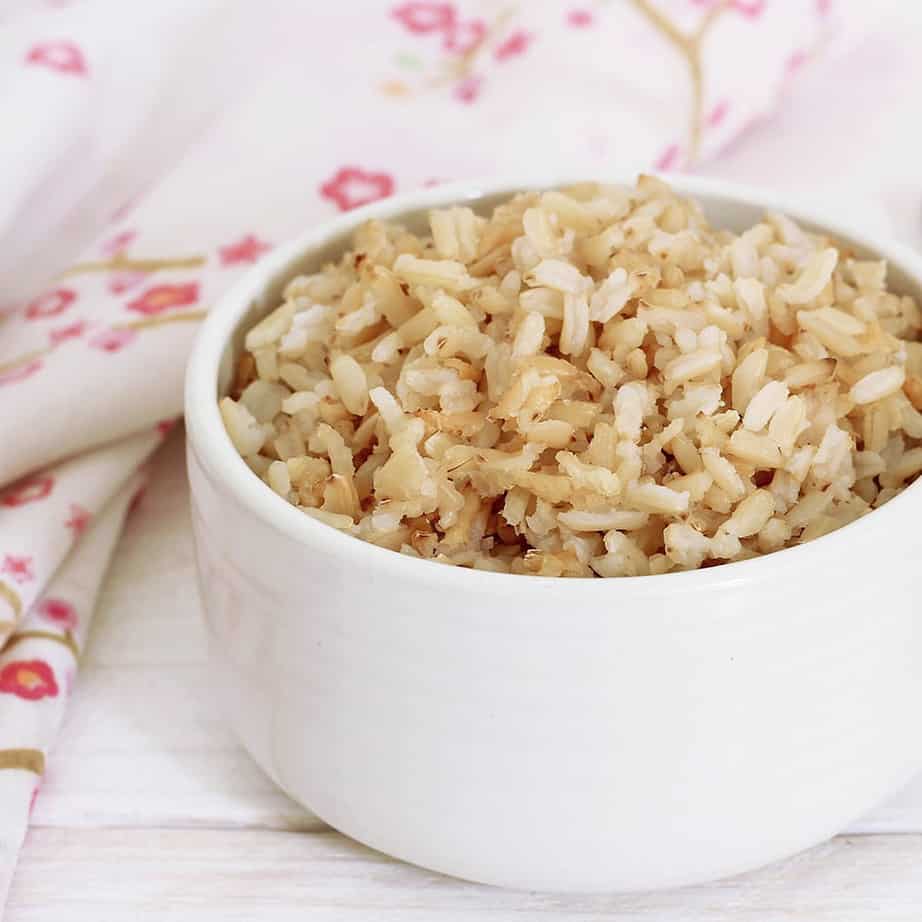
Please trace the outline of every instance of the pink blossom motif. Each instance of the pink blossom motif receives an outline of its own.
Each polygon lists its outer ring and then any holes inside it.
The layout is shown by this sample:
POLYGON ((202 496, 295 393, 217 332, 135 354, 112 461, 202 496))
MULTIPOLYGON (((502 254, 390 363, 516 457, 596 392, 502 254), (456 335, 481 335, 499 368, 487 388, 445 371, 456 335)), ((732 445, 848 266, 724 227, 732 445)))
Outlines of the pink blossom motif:
POLYGON ((57 346, 68 340, 81 337, 88 327, 85 321, 80 320, 72 323, 66 326, 49 331, 49 339, 52 346, 57 346))
POLYGON ((456 85, 453 91, 454 97, 459 101, 465 104, 471 104, 476 101, 479 96, 482 86, 482 78, 478 76, 470 76, 456 85))
POLYGON ((708 126, 714 128, 719 126, 723 121, 729 110, 729 102, 726 100, 720 100, 710 111, 706 117, 706 122, 708 126))
POLYGON ((198 300, 198 282, 178 284, 162 284, 149 288, 138 298, 126 305, 127 309, 146 315, 157 315, 168 310, 193 304, 198 300))
POLYGON ((260 240, 252 234, 247 234, 234 243, 219 248, 219 256, 221 264, 225 266, 254 262, 265 252, 271 249, 271 245, 260 240))
POLYGON ((82 52, 77 45, 69 41, 50 41, 34 45, 27 54, 25 61, 27 65, 42 66, 60 73, 81 76, 86 76, 88 72, 86 61, 82 52))
POLYGON ((407 2, 392 9, 392 16, 411 32, 417 34, 427 34, 446 31, 454 24, 456 16, 453 4, 441 2, 425 2, 425 0, 417 0, 417 2, 407 2))
POLYGON ((593 25, 594 21, 593 14, 588 10, 584 9, 572 9, 567 15, 567 21, 568 25, 574 28, 587 28, 593 25))
POLYGON ((816 0, 816 8, 817 12, 820 16, 824 16, 828 14, 832 7, 832 0, 816 0))
POLYGON ((122 294, 139 286, 146 280, 147 276, 145 272, 131 271, 114 273, 109 280, 107 287, 112 294, 122 294))
POLYGON ((494 53, 496 60, 503 61, 521 55, 527 50, 533 39, 533 35, 523 30, 517 30, 505 39, 496 49, 494 53))
POLYGON ((43 500, 51 494, 54 486, 54 478, 49 475, 36 475, 16 483, 5 492, 0 498, 0 506, 12 508, 43 500))
POLYGON ((178 421, 174 419, 169 419, 165 420, 162 420, 157 423, 155 427, 156 430, 161 437, 165 439, 175 426, 178 421))
POLYGON ((77 294, 73 289, 65 288, 58 288, 44 293, 32 301, 26 308, 25 314, 29 321, 58 315, 69 308, 77 298, 77 294))
POLYGON ((469 20, 461 22, 455 22, 445 34, 443 41, 443 47, 447 52, 459 55, 466 55, 474 51, 484 39, 487 33, 486 24, 481 20, 469 20))
POLYGON ((35 609, 38 614, 65 630, 72 630, 77 626, 78 618, 75 607, 68 601, 52 597, 43 599, 35 609))
POLYGON ((33 561, 32 557, 25 555, 20 555, 6 554, 0 566, 0 573, 7 575, 13 579, 16 583, 24 583, 32 581, 35 577, 33 567, 33 561))
POLYGON ((137 232, 133 230, 125 230, 116 234, 104 242, 100 247, 100 251, 104 256, 114 257, 125 252, 128 247, 137 237, 137 232))
POLYGON ((446 180, 438 178, 429 178, 422 182, 422 186, 425 188, 430 188, 438 186, 444 183, 446 180))
POLYGON ((346 166, 341 168, 328 180, 319 187, 321 196, 335 203, 341 211, 347 211, 370 203, 389 196, 394 191, 395 185, 393 178, 389 174, 366 171, 359 167, 346 166))
POLYGON ((118 352, 133 341, 136 337, 136 331, 129 329, 121 329, 109 328, 96 334, 88 340, 88 345, 95 349, 110 353, 118 352))
POLYGON ((9 662, 0 669, 0 693, 12 694, 27 700, 39 700, 46 697, 56 697, 59 691, 52 669, 46 662, 39 660, 9 662))
POLYGON ((5 371, 0 372, 0 386, 16 383, 29 378, 43 367, 43 363, 39 358, 5 371))
POLYGON ((81 536, 86 530, 91 522, 92 516, 89 511, 79 504, 71 503, 69 509, 69 518, 64 522, 66 528, 70 529, 75 540, 81 536))
POLYGON ((655 162, 655 169, 663 172, 671 170, 677 165, 680 152, 679 146, 674 143, 666 148, 660 155, 655 162))
POLYGON ((807 61, 808 57, 806 52, 802 50, 795 50, 790 56, 786 62, 785 69, 788 76, 796 74, 804 65, 807 61))

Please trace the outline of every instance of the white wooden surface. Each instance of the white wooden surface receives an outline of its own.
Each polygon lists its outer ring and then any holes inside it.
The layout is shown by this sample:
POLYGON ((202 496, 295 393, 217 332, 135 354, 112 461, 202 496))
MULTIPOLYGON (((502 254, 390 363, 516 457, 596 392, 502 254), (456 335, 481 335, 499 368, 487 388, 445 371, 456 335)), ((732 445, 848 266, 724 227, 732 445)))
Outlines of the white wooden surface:
POLYGON ((718 920, 729 906, 737 919, 918 919, 922 900, 922 781, 853 827, 852 834, 773 868, 711 886, 650 896, 571 898, 508 893, 454 881, 395 862, 343 838, 279 793, 229 735, 212 698, 197 607, 181 437, 178 433, 165 447, 142 505, 129 524, 99 608, 61 740, 51 759, 10 898, 7 922, 58 922, 65 917, 100 922, 133 912, 135 919, 227 920, 348 919, 360 920, 571 918, 718 920))

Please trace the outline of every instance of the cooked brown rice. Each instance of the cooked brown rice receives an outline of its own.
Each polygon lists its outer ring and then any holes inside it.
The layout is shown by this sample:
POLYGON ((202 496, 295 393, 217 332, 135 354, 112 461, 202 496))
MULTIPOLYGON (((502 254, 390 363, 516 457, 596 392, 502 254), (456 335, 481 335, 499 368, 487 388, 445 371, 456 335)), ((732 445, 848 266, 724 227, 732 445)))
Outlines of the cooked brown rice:
POLYGON ((857 260, 847 248, 774 213, 740 235, 710 228, 698 206, 653 177, 641 176, 635 187, 589 185, 516 195, 483 218, 464 206, 430 212, 431 237, 372 220, 355 232, 352 250, 316 274, 292 279, 279 306, 249 331, 233 394, 219 402, 227 432, 247 463, 276 493, 320 521, 378 545, 416 557, 500 572, 577 577, 658 574, 756 556, 821 536, 854 520, 890 499, 922 471, 922 316, 912 298, 887 291, 884 262, 857 260))

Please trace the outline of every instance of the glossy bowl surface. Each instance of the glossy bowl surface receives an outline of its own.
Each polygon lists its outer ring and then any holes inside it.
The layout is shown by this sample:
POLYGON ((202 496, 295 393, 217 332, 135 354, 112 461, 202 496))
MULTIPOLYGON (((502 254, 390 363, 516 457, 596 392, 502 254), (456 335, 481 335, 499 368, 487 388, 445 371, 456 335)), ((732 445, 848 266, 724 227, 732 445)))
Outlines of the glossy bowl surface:
MULTIPOLYGON (((216 305, 202 328, 186 377, 186 414, 194 528, 203 603, 215 667, 230 721, 246 748, 282 788, 342 832, 393 856, 463 878, 511 887, 546 890, 636 890, 700 882, 759 866, 824 840, 900 787, 922 764, 922 739, 916 717, 922 694, 922 632, 919 625, 922 488, 918 483, 866 518, 805 546, 702 571, 630 579, 568 580, 485 573, 420 561, 362 542, 305 516, 266 487, 238 457, 223 429, 216 401, 229 384, 245 330, 274 304, 284 280, 340 251, 356 224, 372 216, 420 222, 429 207, 463 201, 483 206, 520 189, 561 185, 559 177, 447 186, 386 200, 316 228, 266 257, 216 305)), ((890 260, 892 286, 922 297, 922 259, 902 246, 877 241, 750 189, 681 177, 672 184, 701 202, 713 223, 741 231, 770 207, 890 260)))

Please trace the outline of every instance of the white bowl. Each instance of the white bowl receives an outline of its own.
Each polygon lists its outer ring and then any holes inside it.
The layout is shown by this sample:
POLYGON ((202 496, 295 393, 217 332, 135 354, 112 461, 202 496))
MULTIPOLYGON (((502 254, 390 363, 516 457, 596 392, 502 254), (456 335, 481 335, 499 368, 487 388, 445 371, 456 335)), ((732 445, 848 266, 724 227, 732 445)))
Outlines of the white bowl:
MULTIPOLYGON (((549 890, 633 890, 702 882, 779 859, 827 838, 901 786, 922 763, 922 739, 916 717, 922 694, 922 640, 917 605, 922 554, 922 483, 861 520, 802 547, 701 571, 629 579, 567 580, 471 571, 413 559, 363 542, 311 519, 274 494, 239 459, 223 428, 215 401, 228 388, 244 330, 273 304, 283 280, 340 250, 353 227, 369 217, 418 219, 427 208, 461 200, 477 203, 521 189, 559 184, 545 180, 443 187, 388 200, 331 222, 276 250, 228 293, 205 321, 187 372, 186 405, 193 514, 202 596, 217 674, 233 727, 251 754, 283 789, 342 832, 388 854, 452 875, 510 887, 549 890)), ((714 224, 741 230, 773 207, 889 259, 894 285, 919 297, 922 260, 902 247, 873 242, 757 193, 714 182, 680 178, 673 184, 700 201, 714 224)))

